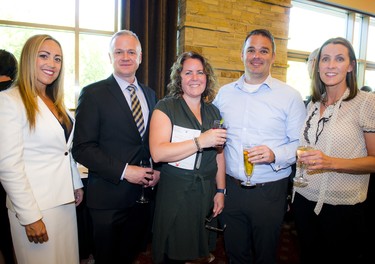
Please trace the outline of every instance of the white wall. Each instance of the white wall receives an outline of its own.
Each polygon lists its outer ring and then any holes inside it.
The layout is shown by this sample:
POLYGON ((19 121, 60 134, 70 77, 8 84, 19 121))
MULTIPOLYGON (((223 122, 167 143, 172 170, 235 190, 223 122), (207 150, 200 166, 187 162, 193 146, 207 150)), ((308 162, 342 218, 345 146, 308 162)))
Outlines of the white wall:
POLYGON ((329 3, 341 7, 343 7, 364 13, 369 14, 367 15, 375 16, 375 0, 316 0, 316 2, 329 3))

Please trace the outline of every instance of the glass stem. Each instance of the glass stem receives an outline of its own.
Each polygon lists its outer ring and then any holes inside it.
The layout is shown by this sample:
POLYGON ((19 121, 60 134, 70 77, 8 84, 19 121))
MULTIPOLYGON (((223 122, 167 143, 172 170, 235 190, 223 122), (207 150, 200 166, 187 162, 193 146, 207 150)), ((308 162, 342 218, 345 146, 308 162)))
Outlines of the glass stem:
POLYGON ((304 170, 305 166, 302 162, 301 164, 300 177, 301 178, 303 179, 304 177, 304 170))

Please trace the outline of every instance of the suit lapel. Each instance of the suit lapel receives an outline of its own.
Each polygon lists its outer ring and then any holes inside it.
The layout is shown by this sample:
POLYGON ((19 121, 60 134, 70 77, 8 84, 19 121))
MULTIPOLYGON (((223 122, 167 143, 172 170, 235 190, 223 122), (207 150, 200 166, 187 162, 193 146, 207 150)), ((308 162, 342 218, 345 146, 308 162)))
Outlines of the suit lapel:
POLYGON ((133 116, 132 111, 129 106, 123 93, 119 85, 113 76, 112 74, 107 80, 107 88, 109 92, 114 98, 114 100, 118 103, 120 107, 123 111, 125 116, 123 120, 129 120, 129 124, 130 124, 129 128, 132 129, 134 134, 138 134, 140 139, 141 138, 133 116))
POLYGON ((126 114, 129 117, 133 118, 131 109, 130 108, 122 91, 116 80, 115 80, 113 76, 111 76, 106 80, 108 80, 108 84, 107 88, 112 95, 126 114))
POLYGON ((56 134, 57 137, 59 141, 63 141, 65 145, 66 143, 65 138, 64 131, 60 123, 59 122, 47 106, 39 96, 38 97, 38 104, 40 112, 42 125, 48 126, 51 132, 56 134))
POLYGON ((155 105, 156 102, 154 97, 150 91, 150 89, 146 89, 145 86, 139 83, 138 83, 142 90, 145 96, 147 103, 149 111, 149 116, 148 120, 150 121, 153 109, 154 109, 155 105))
MULTIPOLYGON (((113 96, 118 103, 125 114, 127 119, 131 120, 132 126, 131 126, 133 130, 138 132, 138 130, 133 117, 132 112, 120 87, 115 78, 114 78, 112 74, 107 80, 107 88, 112 96, 113 96)), ((148 123, 150 122, 151 114, 156 102, 153 96, 149 90, 145 88, 145 86, 138 82, 138 84, 144 93, 147 104, 149 110, 148 123)), ((149 127, 147 123, 146 126, 146 134, 147 132, 149 127)))
POLYGON ((68 115, 70 118, 72 122, 72 130, 69 136, 68 140, 66 144, 68 145, 66 146, 72 146, 73 134, 74 134, 75 124, 75 119, 69 110, 66 110, 68 115))

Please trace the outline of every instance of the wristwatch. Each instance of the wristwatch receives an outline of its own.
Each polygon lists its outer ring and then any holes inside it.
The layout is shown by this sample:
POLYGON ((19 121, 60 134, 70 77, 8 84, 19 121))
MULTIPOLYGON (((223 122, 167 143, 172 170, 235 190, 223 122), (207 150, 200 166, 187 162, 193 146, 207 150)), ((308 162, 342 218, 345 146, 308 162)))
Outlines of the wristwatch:
POLYGON ((219 193, 224 193, 222 194, 226 195, 226 189, 216 189, 216 192, 219 193))

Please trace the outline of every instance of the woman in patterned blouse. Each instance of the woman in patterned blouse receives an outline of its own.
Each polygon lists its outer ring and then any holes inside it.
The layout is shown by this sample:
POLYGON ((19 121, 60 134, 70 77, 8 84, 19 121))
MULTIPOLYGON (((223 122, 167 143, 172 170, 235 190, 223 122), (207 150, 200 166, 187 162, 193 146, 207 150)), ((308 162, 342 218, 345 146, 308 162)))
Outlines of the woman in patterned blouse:
POLYGON ((306 152, 299 157, 299 161, 307 166, 307 171, 305 177, 310 181, 306 187, 295 187, 293 204, 296 224, 301 247, 301 263, 360 263, 363 246, 364 208, 363 202, 366 198, 370 174, 375 170, 375 95, 359 91, 357 84, 357 62, 353 48, 349 41, 343 38, 333 38, 326 41, 319 50, 312 78, 312 100, 308 106, 308 114, 300 135, 300 145, 311 145, 315 150, 306 152))

